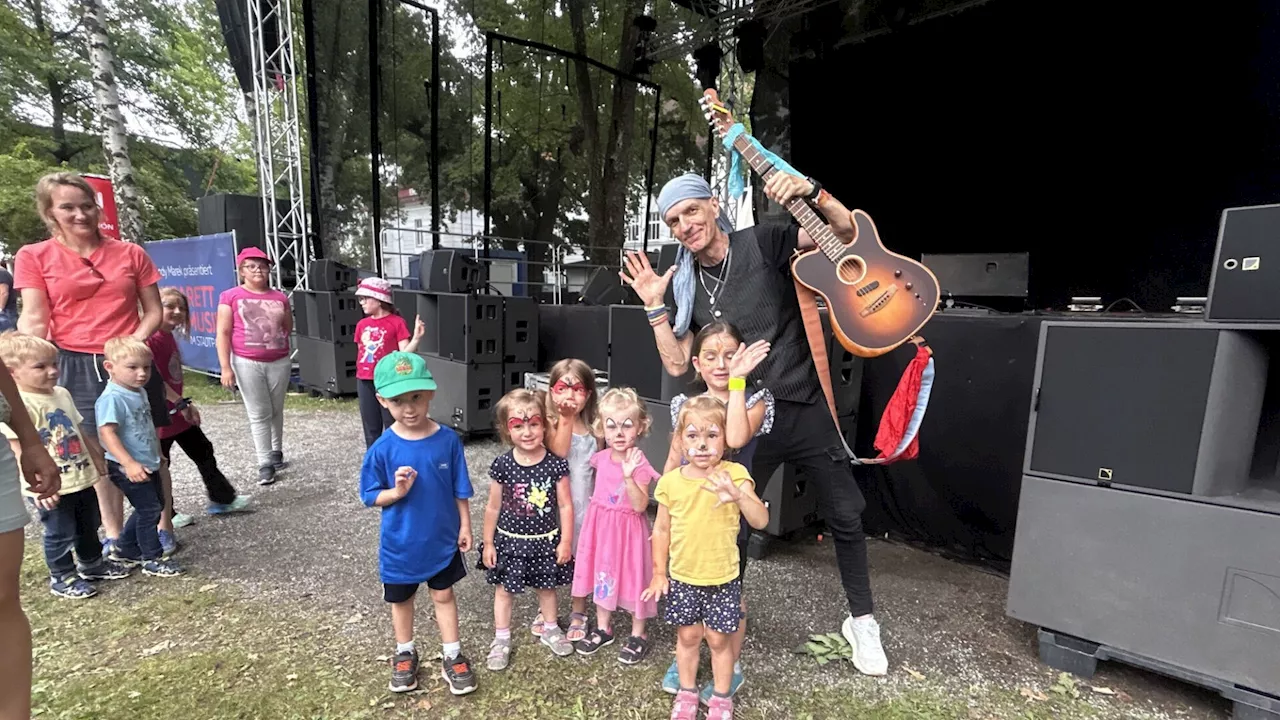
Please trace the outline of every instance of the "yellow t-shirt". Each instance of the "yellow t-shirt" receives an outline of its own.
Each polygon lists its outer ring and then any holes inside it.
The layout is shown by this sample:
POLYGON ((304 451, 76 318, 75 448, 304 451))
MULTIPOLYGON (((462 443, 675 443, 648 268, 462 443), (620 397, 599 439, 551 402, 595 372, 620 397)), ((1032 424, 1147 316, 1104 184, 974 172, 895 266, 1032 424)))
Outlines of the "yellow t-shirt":
MULTIPOLYGON (((739 555, 737 540, 740 524, 740 508, 733 502, 716 507, 717 495, 703 488, 706 480, 686 478, 677 468, 659 477, 654 494, 656 501, 667 508, 671 521, 669 561, 669 576, 678 581, 697 586, 716 586, 735 580, 739 573, 739 555)), ((754 488, 754 482, 744 465, 724 461, 720 467, 728 472, 735 485, 740 487, 747 482, 754 488)))
MULTIPOLYGON (((94 484, 99 476, 80 432, 80 425, 84 419, 77 410, 70 394, 65 388, 56 385, 50 394, 19 392, 37 432, 44 441, 47 451, 61 471, 61 484, 60 495, 67 495, 84 489, 94 484)), ((0 430, 9 440, 16 440, 17 436, 8 424, 0 424, 0 430)), ((35 497, 23 484, 23 494, 35 497)))

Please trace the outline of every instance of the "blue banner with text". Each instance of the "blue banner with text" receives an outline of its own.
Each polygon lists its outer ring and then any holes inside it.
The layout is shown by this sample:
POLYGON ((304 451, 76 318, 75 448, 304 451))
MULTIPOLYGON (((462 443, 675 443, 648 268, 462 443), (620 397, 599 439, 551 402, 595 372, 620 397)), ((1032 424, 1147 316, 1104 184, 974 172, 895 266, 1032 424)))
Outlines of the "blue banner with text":
POLYGON ((233 233, 218 233, 208 235, 147 242, 145 248, 162 276, 159 286, 177 288, 188 298, 190 309, 190 338, 177 337, 184 366, 215 374, 221 373, 216 347, 216 321, 218 300, 221 293, 237 284, 233 233))

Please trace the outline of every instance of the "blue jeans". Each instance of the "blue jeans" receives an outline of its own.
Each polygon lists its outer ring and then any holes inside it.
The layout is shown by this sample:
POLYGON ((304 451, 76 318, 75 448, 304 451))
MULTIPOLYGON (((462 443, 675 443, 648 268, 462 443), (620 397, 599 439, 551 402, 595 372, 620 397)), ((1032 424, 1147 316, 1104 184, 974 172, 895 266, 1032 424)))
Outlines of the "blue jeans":
POLYGON ((102 563, 102 549, 97 532, 100 522, 100 515, 97 496, 93 486, 76 492, 60 496, 58 505, 52 511, 36 508, 45 531, 43 543, 46 562, 52 577, 60 580, 74 573, 77 559, 81 568, 96 568, 102 563))
POLYGON ((126 560, 155 560, 160 558, 162 553, 157 527, 163 505, 161 483, 157 472, 150 472, 148 481, 141 483, 131 482, 120 465, 108 460, 108 473, 111 480, 122 492, 134 509, 115 544, 117 555, 126 560))

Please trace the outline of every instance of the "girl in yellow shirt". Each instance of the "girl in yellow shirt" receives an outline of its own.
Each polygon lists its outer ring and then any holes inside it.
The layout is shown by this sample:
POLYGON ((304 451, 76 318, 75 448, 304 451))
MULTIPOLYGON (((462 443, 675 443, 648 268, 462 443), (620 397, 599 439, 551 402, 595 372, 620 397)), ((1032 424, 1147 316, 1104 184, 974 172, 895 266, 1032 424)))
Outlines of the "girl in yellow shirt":
POLYGON ((754 492, 754 482, 744 466, 724 460, 727 413, 725 403, 711 396, 698 396, 683 403, 673 435, 688 463, 661 476, 654 492, 659 508, 653 532, 653 580, 641 599, 667 597, 665 620, 678 626, 676 657, 681 685, 670 717, 674 720, 694 720, 699 702, 696 683, 699 649, 704 637, 711 651, 714 691, 708 707, 708 720, 728 720, 733 717, 733 701, 729 694, 734 660, 729 637, 737 630, 741 615, 741 585, 737 542, 740 515, 756 530, 767 526, 769 511, 754 492))

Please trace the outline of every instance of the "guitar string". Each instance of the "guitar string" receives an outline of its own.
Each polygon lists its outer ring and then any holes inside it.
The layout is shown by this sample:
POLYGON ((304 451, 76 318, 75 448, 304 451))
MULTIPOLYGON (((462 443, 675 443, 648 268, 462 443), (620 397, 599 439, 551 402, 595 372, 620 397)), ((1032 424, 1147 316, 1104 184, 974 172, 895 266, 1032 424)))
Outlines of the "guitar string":
MULTIPOLYGON (((835 238, 829 227, 824 224, 802 198, 794 198, 788 204, 787 210, 795 216, 819 245, 827 256, 833 260, 837 259, 844 244, 835 238)), ((766 180, 769 170, 777 170, 741 135, 735 142, 735 147, 740 144, 744 146, 738 148, 755 170, 766 180)))

